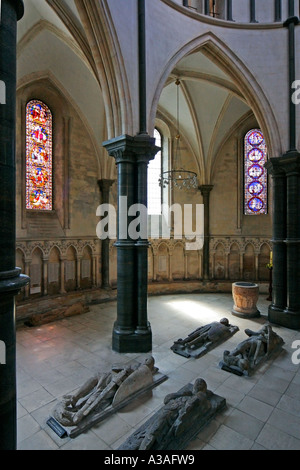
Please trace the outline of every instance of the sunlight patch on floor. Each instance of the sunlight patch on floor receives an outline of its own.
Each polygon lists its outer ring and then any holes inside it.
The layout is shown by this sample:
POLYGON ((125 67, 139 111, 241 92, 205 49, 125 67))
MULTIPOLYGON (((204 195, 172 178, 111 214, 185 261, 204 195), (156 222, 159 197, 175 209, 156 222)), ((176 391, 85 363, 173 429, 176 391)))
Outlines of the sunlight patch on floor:
POLYGON ((189 318, 195 320, 203 319, 207 318, 211 321, 216 321, 220 320, 222 316, 221 316, 220 312, 217 312, 215 306, 211 306, 211 307, 199 302, 188 300, 172 300, 164 303, 166 305, 174 309, 179 314, 186 318, 189 318))

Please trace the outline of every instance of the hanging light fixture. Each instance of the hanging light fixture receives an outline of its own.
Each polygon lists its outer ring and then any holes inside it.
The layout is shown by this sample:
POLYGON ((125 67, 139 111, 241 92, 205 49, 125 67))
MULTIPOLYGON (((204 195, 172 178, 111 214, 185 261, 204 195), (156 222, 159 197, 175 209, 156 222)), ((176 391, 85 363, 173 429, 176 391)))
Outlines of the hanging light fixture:
MULTIPOLYGON (((197 174, 194 172, 180 167, 164 172, 160 175, 159 184, 161 187, 165 188, 169 185, 171 187, 175 187, 179 189, 186 189, 184 190, 197 189, 198 185, 197 174)), ((174 155, 173 162, 180 165, 181 161, 180 156, 180 141, 181 137, 180 133, 179 116, 179 91, 180 81, 178 78, 175 83, 177 87, 177 129, 175 149, 174 155)))

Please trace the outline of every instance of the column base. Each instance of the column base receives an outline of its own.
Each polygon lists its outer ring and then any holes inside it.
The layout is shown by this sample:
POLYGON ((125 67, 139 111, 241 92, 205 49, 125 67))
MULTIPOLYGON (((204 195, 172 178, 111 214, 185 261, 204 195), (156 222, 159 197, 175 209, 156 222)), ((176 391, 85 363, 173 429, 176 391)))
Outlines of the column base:
POLYGON ((250 318, 256 318, 261 316, 260 311, 257 309, 254 311, 250 313, 245 312, 241 312, 237 310, 233 309, 231 313, 235 316, 237 317, 249 319, 250 318))
MULTIPOLYGON (((0 420, 2 425, 0 427, 0 451, 12 451, 16 450, 17 446, 17 438, 16 423, 17 419, 16 414, 16 397, 15 393, 12 393, 11 400, 8 404, 7 402, 0 406, 0 420)), ((6 392, 9 393, 10 391, 6 392)))
POLYGON ((121 333, 114 328, 113 332, 112 343, 112 348, 115 352, 124 353, 147 353, 152 351, 152 333, 150 325, 147 331, 142 330, 141 334, 135 332, 127 334, 121 333))
POLYGON ((300 311, 296 312, 297 311, 292 311, 288 309, 280 309, 276 307, 272 304, 269 308, 268 315, 268 319, 270 323, 272 323, 291 329, 300 329, 300 311))

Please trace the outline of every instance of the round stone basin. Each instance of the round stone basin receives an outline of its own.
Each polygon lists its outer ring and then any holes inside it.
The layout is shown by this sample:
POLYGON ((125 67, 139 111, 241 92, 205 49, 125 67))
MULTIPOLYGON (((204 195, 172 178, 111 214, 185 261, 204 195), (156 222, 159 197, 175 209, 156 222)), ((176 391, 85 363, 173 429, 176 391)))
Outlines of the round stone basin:
POLYGON ((257 317, 261 315, 257 308, 257 304, 259 296, 259 288, 258 284, 249 282, 244 282, 240 281, 232 284, 232 292, 234 303, 232 314, 236 316, 247 318, 257 317))

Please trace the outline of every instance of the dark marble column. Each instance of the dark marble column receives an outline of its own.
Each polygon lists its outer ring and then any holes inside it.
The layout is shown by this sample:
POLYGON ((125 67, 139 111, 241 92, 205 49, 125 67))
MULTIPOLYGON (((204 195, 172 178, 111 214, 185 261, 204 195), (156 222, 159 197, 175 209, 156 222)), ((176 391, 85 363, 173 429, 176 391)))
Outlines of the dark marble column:
POLYGON ((294 16, 295 12, 295 9, 294 0, 288 0, 288 14, 290 18, 294 16))
POLYGON ((278 22, 282 20, 282 0, 275 0, 275 22, 278 22))
POLYGON ((300 155, 297 151, 282 157, 282 163, 286 172, 287 188, 287 235, 286 239, 287 249, 287 307, 284 313, 285 325, 292 329, 296 329, 300 328, 300 278, 299 274, 300 270, 300 199, 300 155))
POLYGON ((152 348, 152 337, 151 328, 147 318, 147 291, 148 273, 146 256, 148 249, 148 242, 147 237, 136 236, 130 233, 129 226, 139 215, 128 216, 129 208, 138 203, 147 203, 147 163, 155 154, 158 149, 154 144, 154 139, 145 134, 134 137, 124 135, 103 143, 110 156, 115 158, 118 170, 118 225, 116 246, 118 251, 117 258, 117 320, 114 325, 113 336, 113 350, 123 353, 134 352, 149 352, 152 348))
POLYGON ((288 56, 289 60, 288 64, 289 80, 289 93, 288 97, 289 101, 289 152, 296 152, 296 105, 292 98, 294 91, 292 85, 294 83, 296 76, 296 65, 295 58, 296 60, 295 41, 295 26, 299 24, 299 20, 298 17, 292 16, 294 13, 294 1, 289 2, 289 13, 290 17, 284 22, 284 26, 288 28, 288 56))
POLYGON ((135 294, 136 288, 135 249, 135 240, 130 239, 128 232, 128 223, 129 225, 128 210, 135 202, 135 157, 133 149, 133 138, 126 135, 103 143, 109 154, 115 158, 118 172, 118 212, 117 241, 115 245, 117 248, 117 320, 115 323, 113 331, 113 350, 120 352, 131 352, 131 346, 134 341, 136 321, 136 298, 135 294))
POLYGON ((250 0, 250 22, 253 23, 257 23, 256 16, 256 0, 250 0))
POLYGON ((0 46, 0 79, 5 83, 6 93, 5 104, 0 105, 0 218, 1 222, 0 231, 0 340, 5 343, 6 355, 5 364, 0 365, 0 450, 16 450, 16 351, 15 328, 15 297, 21 289, 29 282, 29 278, 20 274, 21 270, 15 267, 16 233, 15 221, 16 215, 15 196, 16 184, 15 173, 16 169, 15 162, 16 106, 16 38, 17 20, 23 16, 23 1, 1 0, 0 46))
POLYGON ((272 228, 273 260, 273 266, 272 303, 269 308, 269 321, 275 323, 280 323, 286 304, 287 293, 286 272, 286 245, 285 240, 287 235, 286 222, 287 205, 286 188, 286 178, 285 173, 282 167, 280 158, 274 158, 269 160, 265 166, 272 178, 273 187, 272 214, 272 218, 273 224, 272 228))
POLYGON ((209 15, 210 13, 210 7, 209 0, 204 0, 204 13, 205 15, 209 15))
POLYGON ((227 0, 227 21, 233 21, 232 10, 232 0, 227 0))
MULTIPOLYGON (((151 350, 152 340, 152 335, 150 325, 147 318, 148 286, 148 250, 149 246, 147 224, 148 219, 146 211, 140 213, 142 225, 139 237, 136 244, 137 250, 137 324, 136 333, 143 336, 143 339, 151 350)), ((140 134, 135 138, 136 145, 137 183, 137 203, 147 208, 148 175, 148 167, 149 161, 153 159, 159 148, 155 146, 155 138, 150 138, 148 134, 140 134)))
MULTIPOLYGON (((109 238, 102 240, 101 261, 102 283, 102 288, 110 288, 109 275, 109 256, 110 242, 109 238)), ((116 180, 102 179, 98 181, 100 190, 102 194, 102 204, 109 204, 109 198, 111 185, 112 186, 116 180)))
POLYGON ((210 232, 210 194, 213 188, 213 185, 203 185, 199 187, 199 188, 203 197, 204 209, 204 235, 203 258, 203 279, 208 281, 209 277, 209 260, 210 252, 209 254, 210 232))

